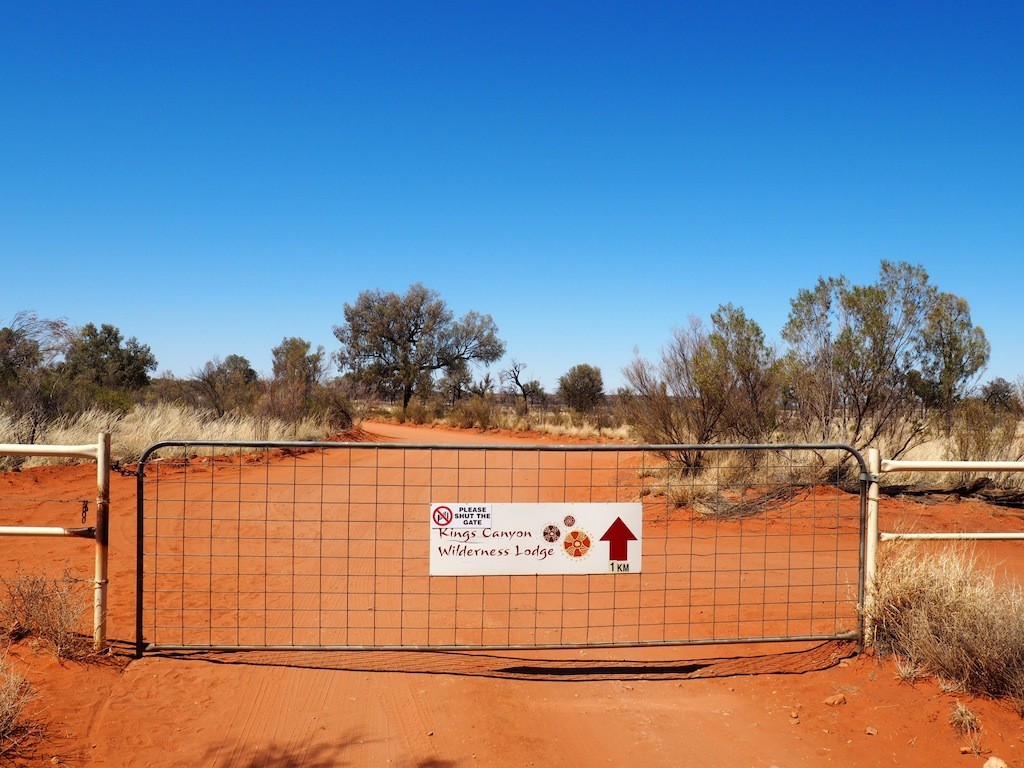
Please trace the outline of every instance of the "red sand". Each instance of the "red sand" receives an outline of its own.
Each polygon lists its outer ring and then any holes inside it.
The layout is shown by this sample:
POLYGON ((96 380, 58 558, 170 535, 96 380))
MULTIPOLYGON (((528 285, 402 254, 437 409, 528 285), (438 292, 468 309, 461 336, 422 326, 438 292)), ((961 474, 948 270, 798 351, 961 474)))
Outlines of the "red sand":
MULTIPOLYGON (((981 766, 991 753, 1013 765, 1024 766, 1024 721, 1003 704, 944 693, 932 682, 904 683, 891 663, 865 656, 838 662, 845 649, 801 644, 564 651, 430 653, 409 651, 239 655, 235 657, 114 659, 101 663, 58 663, 22 642, 11 649, 7 658, 38 690, 31 716, 42 730, 25 764, 83 766, 214 766, 316 768, 339 765, 453 766, 588 765, 694 766, 943 765, 981 766), (969 740, 957 735, 947 720, 956 700, 967 703, 982 724, 981 755, 960 753, 969 740), (837 692, 845 694, 847 703, 831 707, 823 701, 837 692)), ((110 633, 122 650, 134 633, 135 480, 115 475, 112 486, 110 633)), ((1021 518, 977 502, 919 503, 882 499, 882 530, 1021 530, 1021 518)), ((91 542, 47 539, 1 539, 0 574, 47 567, 58 573, 67 565, 86 578, 91 566, 91 542)), ((95 494, 94 466, 38 468, 0 476, 0 498, 89 498, 95 494)), ((367 424, 373 439, 419 442, 567 442, 558 438, 367 424)), ((66 505, 21 504, 1 510, 7 524, 76 524, 66 505)), ((1024 576, 1024 546, 1016 543, 984 544, 977 551, 1011 577, 1024 576)))

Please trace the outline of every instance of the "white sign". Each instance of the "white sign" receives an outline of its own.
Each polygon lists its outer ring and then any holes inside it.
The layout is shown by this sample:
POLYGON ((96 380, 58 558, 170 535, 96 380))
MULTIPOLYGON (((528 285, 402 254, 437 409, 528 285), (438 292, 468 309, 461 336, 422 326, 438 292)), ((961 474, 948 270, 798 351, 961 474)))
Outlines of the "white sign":
POLYGON ((514 575, 561 574, 639 573, 641 569, 642 529, 642 503, 560 503, 542 504, 510 503, 476 504, 437 503, 430 506, 430 575, 514 575))
POLYGON ((491 528, 491 505, 487 504, 435 504, 431 506, 431 527, 440 529, 467 528, 491 528))

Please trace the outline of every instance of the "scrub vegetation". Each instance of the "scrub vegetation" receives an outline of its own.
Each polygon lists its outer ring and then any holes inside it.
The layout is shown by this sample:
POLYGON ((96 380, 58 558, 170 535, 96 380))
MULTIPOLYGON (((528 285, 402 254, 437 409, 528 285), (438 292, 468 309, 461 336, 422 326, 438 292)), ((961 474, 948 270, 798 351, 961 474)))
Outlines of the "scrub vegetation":
POLYGON ((4 658, 0 656, 0 758, 16 751, 23 737, 28 729, 22 718, 25 708, 32 699, 33 695, 31 687, 27 681, 11 669, 4 658))
MULTIPOLYGON (((240 354, 212 358, 182 378, 154 374, 158 362, 149 346, 107 324, 74 327, 24 310, 0 331, 0 440, 11 442, 91 442, 100 428, 113 431, 115 456, 126 461, 160 438, 312 440, 349 430, 366 414, 418 423, 445 423, 464 428, 534 430, 566 435, 601 436, 663 444, 726 442, 835 442, 878 447, 888 458, 1015 459, 1024 456, 1022 385, 999 378, 980 384, 990 349, 982 329, 974 324, 966 300, 933 286, 922 266, 882 261, 876 281, 860 286, 842 277, 823 277, 794 296, 779 344, 772 343, 745 309, 724 303, 706 319, 691 317, 674 330, 657 359, 636 358, 624 369, 625 387, 606 393, 601 369, 585 362, 569 366, 552 393, 530 375, 528 364, 515 356, 502 368, 506 345, 492 316, 472 310, 457 318, 439 294, 417 283, 402 294, 370 289, 342 308, 341 322, 332 329, 341 347, 332 353, 301 338, 288 335, 271 350, 272 371, 261 374, 240 354)), ((982 483, 991 488, 1018 488, 1020 476, 890 477, 892 483, 932 482, 947 486, 982 483)), ((680 452, 672 457, 674 471, 699 475, 701 452, 680 452)))
POLYGON ((48 647, 60 659, 81 659, 89 654, 91 646, 90 641, 82 632, 82 623, 89 606, 85 582, 66 573, 58 579, 40 573, 19 572, 11 578, 0 578, 0 633, 6 641, 30 639, 48 647))
MULTIPOLYGON (((109 324, 73 326, 23 310, 0 330, 0 442, 79 444, 92 442, 102 429, 112 432, 114 458, 129 461, 160 439, 261 440, 321 439, 351 430, 366 415, 479 429, 501 428, 667 444, 790 442, 837 442, 880 449, 887 458, 1012 459, 1024 458, 1022 384, 999 378, 980 385, 990 346, 963 298, 937 289, 920 266, 882 261, 877 281, 857 286, 843 277, 826 277, 794 296, 778 345, 743 308, 724 303, 706 319, 692 316, 675 329, 656 359, 635 358, 624 370, 625 386, 609 394, 600 368, 585 362, 572 364, 549 394, 520 358, 499 367, 507 348, 492 317, 473 310, 457 318, 438 293, 416 283, 404 294, 366 290, 342 309, 342 322, 332 329, 340 347, 332 354, 300 337, 286 336, 271 351, 271 371, 261 374, 239 353, 212 358, 183 377, 156 373, 158 361, 150 347, 109 324)), ((1024 598, 1018 588, 999 588, 963 550, 925 556, 910 546, 888 550, 880 562, 872 617, 878 649, 895 657, 908 680, 935 674, 948 689, 1024 702, 1024 598)), ((86 605, 79 582, 20 573, 0 583, 0 648, 20 639, 45 644, 60 658, 80 658, 89 652, 80 624, 86 605)), ((713 471, 777 489, 736 500, 725 500, 700 481, 707 459, 704 450, 676 450, 667 455, 663 466, 647 468, 650 492, 715 518, 739 518, 760 512, 814 481, 843 482, 841 477, 768 477, 739 453, 721 456, 713 471)), ((18 743, 32 688, 0 658, 0 756, 18 743)), ((926 479, 959 487, 1019 489, 1023 476, 994 474, 984 479, 965 474, 926 479)), ((949 720, 964 735, 979 731, 972 712, 960 707, 949 720)), ((5 469, 44 460, 0 457, 5 469)), ((888 482, 911 483, 922 478, 893 476, 888 482)))
POLYGON ((57 579, 41 573, 19 572, 13 576, 0 579, 0 758, 19 754, 24 744, 38 737, 32 723, 25 718, 25 709, 36 698, 31 684, 16 671, 7 660, 7 650, 13 642, 26 641, 46 650, 62 660, 82 660, 91 653, 91 639, 82 633, 82 621, 90 606, 85 583, 67 573, 57 579))
MULTIPOLYGON (((1024 713, 1024 607, 1024 593, 1017 585, 999 585, 991 571, 982 568, 968 549, 957 547, 926 553, 904 542, 884 548, 879 561, 871 613, 876 648, 883 654, 893 654, 910 664, 942 679, 946 688, 983 696, 1009 698, 1024 713)), ((961 712, 957 717, 958 728, 968 728, 970 720, 961 712)))

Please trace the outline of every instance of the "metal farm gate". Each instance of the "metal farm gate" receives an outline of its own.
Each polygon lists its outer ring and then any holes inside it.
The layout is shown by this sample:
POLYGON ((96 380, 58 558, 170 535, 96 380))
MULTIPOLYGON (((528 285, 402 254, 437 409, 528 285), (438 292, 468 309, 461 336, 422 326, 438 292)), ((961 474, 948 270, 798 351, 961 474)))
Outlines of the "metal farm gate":
POLYGON ((653 446, 439 445, 348 443, 161 442, 147 449, 138 466, 137 651, 184 649, 434 649, 596 647, 861 637, 865 465, 857 450, 841 445, 653 446))

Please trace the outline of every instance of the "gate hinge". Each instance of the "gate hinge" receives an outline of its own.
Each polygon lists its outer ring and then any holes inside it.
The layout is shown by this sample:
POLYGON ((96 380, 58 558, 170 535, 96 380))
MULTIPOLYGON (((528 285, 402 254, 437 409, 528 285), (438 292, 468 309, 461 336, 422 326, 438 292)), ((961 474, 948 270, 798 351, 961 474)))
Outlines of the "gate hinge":
POLYGON ((881 478, 881 474, 875 474, 864 472, 866 473, 861 473, 860 478, 861 482, 868 482, 879 483, 881 478))

